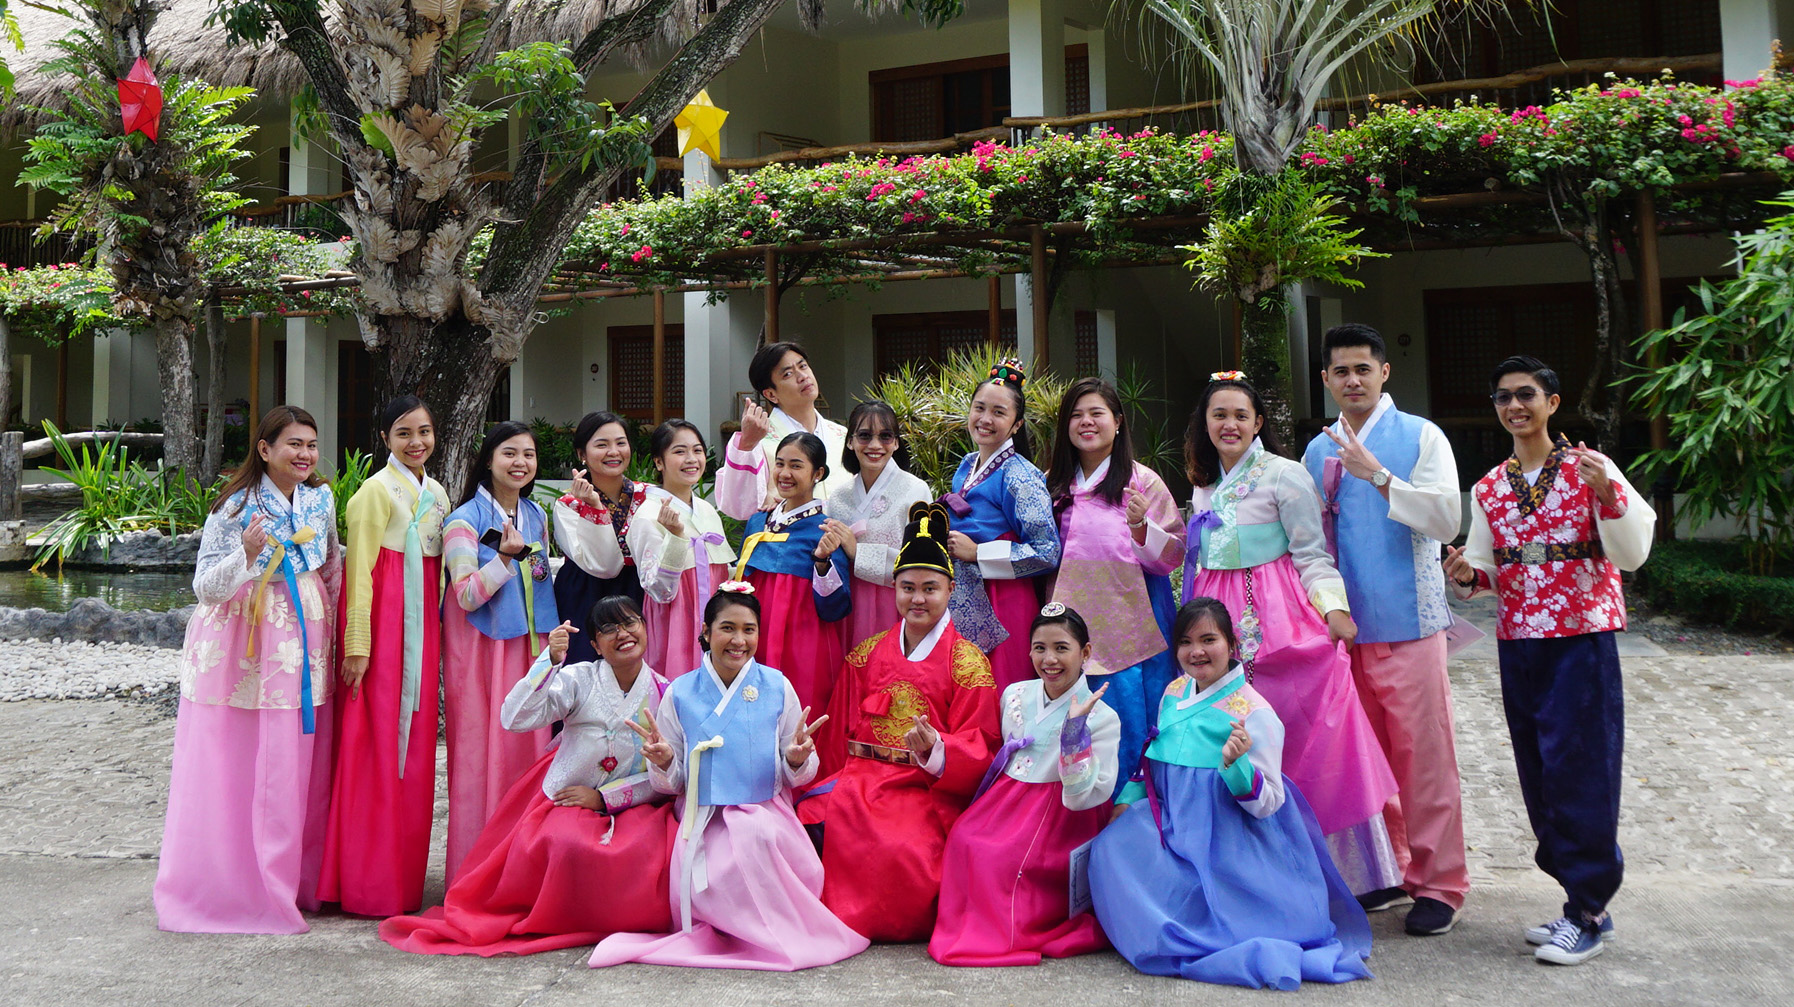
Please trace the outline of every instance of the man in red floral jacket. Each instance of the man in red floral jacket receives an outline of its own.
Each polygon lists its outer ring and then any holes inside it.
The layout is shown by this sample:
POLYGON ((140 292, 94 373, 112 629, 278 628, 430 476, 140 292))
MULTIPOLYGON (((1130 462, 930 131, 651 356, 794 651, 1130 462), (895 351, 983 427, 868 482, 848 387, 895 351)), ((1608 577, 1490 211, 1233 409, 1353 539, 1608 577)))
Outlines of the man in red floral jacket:
POLYGON ((1444 567, 1460 598, 1495 590, 1499 601, 1498 644, 1503 700, 1527 814, 1538 842, 1535 861, 1566 890, 1563 917, 1525 932, 1540 961, 1574 966, 1601 952, 1614 926, 1605 906, 1620 886, 1624 867, 1617 836, 1624 729, 1622 684, 1614 634, 1627 626, 1619 571, 1638 569, 1648 556, 1656 515, 1612 461, 1590 448, 1550 435, 1547 422, 1561 404, 1558 375, 1536 358, 1521 356, 1505 359, 1493 372, 1491 397, 1498 417, 1513 437, 1514 455, 1477 482, 1472 491, 1472 523, 1465 549, 1448 549, 1444 567))

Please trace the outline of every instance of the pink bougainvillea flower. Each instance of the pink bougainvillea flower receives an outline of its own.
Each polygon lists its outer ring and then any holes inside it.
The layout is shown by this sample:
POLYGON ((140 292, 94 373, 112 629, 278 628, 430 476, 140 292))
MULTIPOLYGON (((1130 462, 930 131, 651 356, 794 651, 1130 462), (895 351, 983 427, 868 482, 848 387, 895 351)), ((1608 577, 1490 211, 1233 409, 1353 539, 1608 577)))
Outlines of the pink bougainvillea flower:
POLYGON ((644 244, 631 256, 632 261, 639 263, 645 259, 649 258, 654 254, 651 246, 644 244))

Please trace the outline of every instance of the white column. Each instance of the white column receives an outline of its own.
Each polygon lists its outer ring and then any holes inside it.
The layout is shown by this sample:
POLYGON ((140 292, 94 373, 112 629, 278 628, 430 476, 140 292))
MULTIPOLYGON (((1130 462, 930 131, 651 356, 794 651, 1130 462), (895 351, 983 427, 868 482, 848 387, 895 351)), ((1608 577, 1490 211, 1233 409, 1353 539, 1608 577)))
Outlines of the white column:
POLYGON ((1723 78, 1728 79, 1752 79, 1769 66, 1770 59, 1770 41, 1794 28, 1794 3, 1789 0, 1719 0, 1723 58, 1723 78))
POLYGON ((1009 27, 1011 114, 1016 116, 1063 115, 1065 107, 1064 55, 1065 39, 1063 0, 1012 0, 1009 6, 1009 27))
POLYGON ((1086 39, 1088 54, 1088 83, 1090 111, 1106 110, 1109 106, 1106 91, 1107 48, 1105 31, 1100 27, 1092 27, 1087 30, 1086 39))
MULTIPOLYGON (((747 291, 713 305, 704 291, 683 293, 685 416, 702 430, 707 441, 715 442, 722 422, 739 418, 741 406, 734 393, 748 390, 747 366, 757 346, 764 313, 756 293, 747 291)), ((684 156, 684 192, 720 184, 721 177, 706 154, 694 151, 684 156)))
MULTIPOLYGON (((287 388, 274 390, 274 398, 264 397, 263 401, 272 404, 285 403, 307 409, 318 421, 321 464, 325 471, 334 473, 340 461, 342 446, 338 444, 338 393, 333 378, 336 348, 326 318, 286 318, 285 323, 287 388)), ((307 142, 295 134, 289 135, 288 193, 294 195, 316 195, 334 192, 332 161, 322 138, 307 142)))
POLYGON ((131 394, 133 335, 129 330, 115 329, 97 333, 93 338, 92 405, 89 429, 122 424, 137 418, 130 414, 131 394))
POLYGON ((1095 311, 1097 330, 1097 352, 1099 373, 1112 381, 1116 379, 1118 371, 1116 310, 1112 309, 1098 309, 1095 311))

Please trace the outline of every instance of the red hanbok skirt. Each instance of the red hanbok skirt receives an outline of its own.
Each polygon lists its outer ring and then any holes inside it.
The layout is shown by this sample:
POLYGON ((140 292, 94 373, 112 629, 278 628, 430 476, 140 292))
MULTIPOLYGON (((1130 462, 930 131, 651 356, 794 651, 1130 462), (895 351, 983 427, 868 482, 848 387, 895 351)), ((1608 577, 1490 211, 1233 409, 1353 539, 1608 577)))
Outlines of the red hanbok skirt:
POLYGON ((418 708, 411 720, 404 777, 398 772, 398 714, 402 684, 404 607, 404 556, 399 552, 382 548, 373 571, 371 660, 358 694, 339 683, 333 703, 337 749, 318 898, 322 902, 337 902, 346 913, 387 917, 421 908, 434 806, 437 727, 439 717, 440 557, 424 557, 423 659, 418 708))
POLYGON ((756 660, 765 666, 779 670, 792 685, 802 705, 812 710, 811 720, 827 709, 844 656, 844 636, 847 620, 824 622, 818 613, 811 578, 749 570, 747 580, 754 585, 761 608, 759 642, 756 660))
POLYGON ((541 790, 554 754, 550 751, 512 787, 494 813, 445 896, 445 904, 417 916, 394 917, 380 923, 380 937, 401 950, 426 954, 520 955, 597 943, 611 933, 671 930, 669 864, 677 823, 671 802, 631 808, 616 816, 608 845, 603 840, 614 819, 584 808, 558 807, 541 790))

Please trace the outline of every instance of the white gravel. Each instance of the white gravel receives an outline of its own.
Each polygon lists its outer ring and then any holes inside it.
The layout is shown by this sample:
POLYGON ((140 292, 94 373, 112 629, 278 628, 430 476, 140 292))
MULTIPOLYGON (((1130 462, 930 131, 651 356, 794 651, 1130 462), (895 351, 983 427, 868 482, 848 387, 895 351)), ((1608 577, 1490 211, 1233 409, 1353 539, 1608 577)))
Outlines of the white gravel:
POLYGON ((159 694, 174 689, 178 681, 178 650, 121 643, 93 643, 56 639, 48 641, 36 640, 0 641, 0 703, 33 699, 76 699, 159 694))

